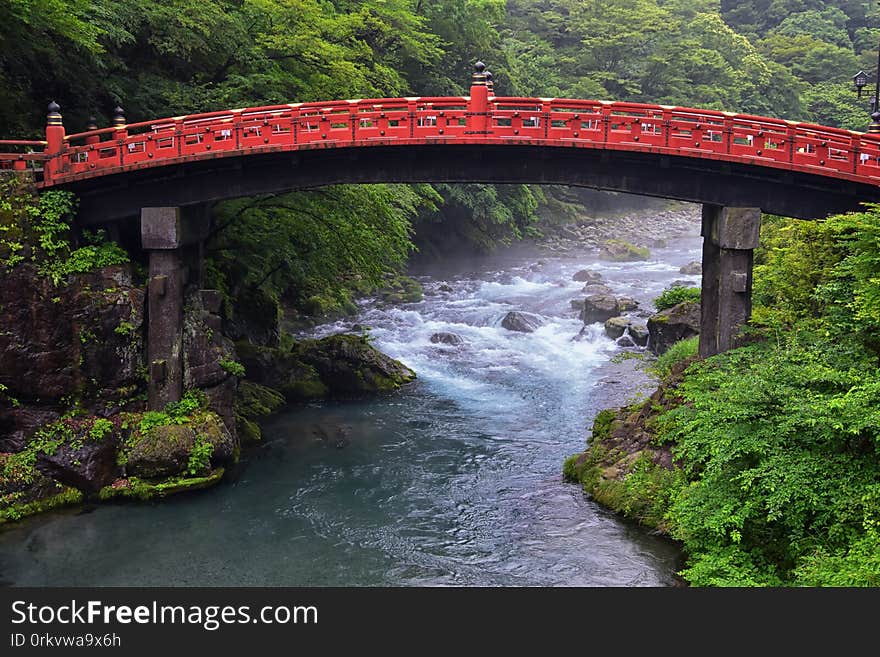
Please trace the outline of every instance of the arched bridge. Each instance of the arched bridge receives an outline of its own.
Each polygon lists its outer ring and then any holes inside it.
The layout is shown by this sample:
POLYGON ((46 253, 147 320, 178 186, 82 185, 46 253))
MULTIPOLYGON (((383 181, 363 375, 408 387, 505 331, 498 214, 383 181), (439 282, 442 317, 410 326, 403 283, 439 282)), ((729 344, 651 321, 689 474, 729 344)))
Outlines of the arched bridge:
POLYGON ((478 71, 469 96, 326 101, 229 110, 127 124, 119 108, 112 127, 66 135, 57 105, 51 105, 45 142, 0 141, 0 157, 0 167, 35 170, 39 187, 68 189, 80 195, 82 222, 103 223, 138 214, 141 207, 160 204, 183 207, 236 197, 347 182, 429 182, 556 183, 583 186, 725 206, 747 206, 793 217, 816 218, 855 208, 862 201, 880 200, 880 142, 878 136, 777 119, 709 110, 622 102, 495 96, 478 71))
POLYGON ((484 65, 478 63, 469 96, 329 101, 237 109, 127 124, 119 107, 111 127, 66 135, 58 105, 50 104, 45 141, 0 141, 0 169, 31 173, 39 189, 69 189, 80 197, 80 224, 108 224, 140 215, 141 246, 149 252, 148 339, 151 408, 180 398, 182 387, 182 307, 185 287, 201 283, 187 278, 189 271, 198 272, 209 219, 204 212, 184 210, 224 199, 341 183, 422 182, 557 183, 677 199, 703 204, 703 264, 700 353, 706 357, 731 347, 738 326, 748 319, 751 307, 753 249, 757 247, 761 211, 813 219, 856 208, 864 201, 880 201, 880 136, 776 119, 717 111, 622 102, 495 96, 484 65))

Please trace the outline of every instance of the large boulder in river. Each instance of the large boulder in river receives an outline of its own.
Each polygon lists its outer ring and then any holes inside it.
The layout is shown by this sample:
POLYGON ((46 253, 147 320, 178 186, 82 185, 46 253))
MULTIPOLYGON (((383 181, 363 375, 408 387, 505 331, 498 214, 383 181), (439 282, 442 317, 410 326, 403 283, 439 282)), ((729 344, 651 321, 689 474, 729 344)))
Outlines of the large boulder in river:
POLYGON ((455 346, 460 345, 464 343, 464 339, 460 336, 454 333, 448 332, 438 332, 430 335, 430 342, 434 344, 443 344, 455 346))
POLYGON ((584 306, 580 317, 586 325, 596 322, 604 322, 609 319, 618 315, 620 311, 617 300, 614 296, 603 294, 595 294, 587 297, 584 301, 584 306))
POLYGON ((289 350, 261 347, 242 342, 236 344, 236 350, 250 380, 281 392, 289 402, 332 397, 347 397, 393 390, 414 379, 416 375, 411 369, 375 349, 363 335, 337 334, 318 340, 312 339, 297 341, 289 350))
POLYGON ((572 280, 576 282, 597 283, 602 280, 602 275, 596 271, 588 269, 584 269, 577 272, 573 275, 572 280))
POLYGON ((613 294, 613 290, 609 286, 602 284, 595 283, 591 283, 584 286, 581 292, 587 295, 604 294, 609 295, 613 294))
POLYGON ((639 346, 643 347, 647 345, 649 334, 646 325, 641 323, 636 322, 629 318, 620 316, 622 317, 614 317, 606 321, 604 326, 606 335, 612 339, 616 340, 620 346, 639 346))
POLYGON ((605 322, 604 326, 606 335, 615 340, 623 336, 632 323, 631 319, 624 317, 612 317, 605 322))
POLYGON ((665 352, 674 344, 679 341, 699 334, 701 317, 700 304, 693 302, 684 302, 656 314, 648 319, 647 325, 650 336, 650 350, 659 355, 665 352))
POLYGON ((517 311, 512 311, 507 313, 501 322, 501 326, 506 329, 512 331, 528 333, 534 332, 538 328, 544 324, 543 320, 540 316, 529 313, 517 311))
POLYGON ((687 275, 700 275, 702 272, 702 267, 701 262, 697 261, 691 261, 691 262, 679 268, 679 273, 687 275))
POLYGON ((634 299, 630 297, 622 296, 617 299, 619 308, 621 312, 625 312, 635 310, 639 307, 639 303, 634 299))
POLYGON ((629 335, 637 346, 645 347, 648 343, 649 337, 649 332, 647 326, 644 324, 631 324, 628 329, 629 335))
POLYGON ((613 239, 605 242, 602 246, 600 253, 601 258, 614 261, 639 261, 648 260, 650 256, 650 252, 647 248, 634 245, 624 240, 613 239))

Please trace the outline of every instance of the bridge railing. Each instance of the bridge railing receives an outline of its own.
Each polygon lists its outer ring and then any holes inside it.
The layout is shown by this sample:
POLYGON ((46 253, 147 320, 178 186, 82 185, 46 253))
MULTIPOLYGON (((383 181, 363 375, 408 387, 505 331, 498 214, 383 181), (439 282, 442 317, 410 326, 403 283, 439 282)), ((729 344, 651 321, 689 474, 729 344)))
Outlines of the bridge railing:
POLYGON ((47 156, 44 151, 47 145, 46 141, 26 140, 0 140, 0 171, 6 170, 19 171, 31 171, 38 180, 42 179, 43 164, 46 160, 47 156))
MULTIPOLYGON (((872 135, 778 119, 698 109, 613 101, 484 96, 478 107, 473 96, 366 99, 290 104, 219 111, 127 124, 59 137, 53 132, 54 152, 48 152, 47 142, 0 141, 0 169, 45 169, 44 186, 113 172, 216 157, 297 149, 452 142, 524 143, 649 152, 763 165, 880 184, 880 139, 872 135)), ((53 128, 63 131, 59 117, 53 128)))

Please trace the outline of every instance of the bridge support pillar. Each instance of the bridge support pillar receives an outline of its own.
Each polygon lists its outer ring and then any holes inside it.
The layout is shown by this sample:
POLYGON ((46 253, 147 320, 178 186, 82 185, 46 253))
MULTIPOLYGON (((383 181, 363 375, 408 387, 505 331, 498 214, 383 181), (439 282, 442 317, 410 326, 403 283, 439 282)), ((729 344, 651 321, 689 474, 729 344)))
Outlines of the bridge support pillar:
POLYGON ((701 326, 699 342, 699 355, 705 358, 731 349, 740 326, 747 322, 751 314, 753 251, 758 245, 761 213, 759 208, 726 207, 704 204, 702 215, 702 233, 703 239, 701 309, 701 326))
POLYGON ((141 245, 149 254, 148 309, 148 404, 150 409, 161 409, 167 403, 180 400, 183 386, 183 316, 184 288, 191 278, 200 279, 202 257, 201 246, 207 233, 208 215, 204 208, 184 217, 179 207, 151 207, 141 209, 141 245), (194 262, 196 267, 190 267, 187 262, 194 262))

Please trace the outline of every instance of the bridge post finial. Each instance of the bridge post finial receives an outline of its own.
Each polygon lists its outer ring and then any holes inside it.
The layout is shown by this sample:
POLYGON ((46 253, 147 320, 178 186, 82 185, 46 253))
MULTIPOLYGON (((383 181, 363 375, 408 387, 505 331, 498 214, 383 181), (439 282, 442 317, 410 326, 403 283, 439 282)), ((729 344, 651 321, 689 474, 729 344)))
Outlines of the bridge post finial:
POLYGON ((472 84, 470 88, 470 100, 468 104, 468 115, 467 119, 468 127, 467 133, 471 135, 487 135, 489 105, 488 101, 489 91, 485 70, 486 66, 481 60, 475 63, 475 71, 472 77, 472 84))
POLYGON ((59 168, 59 164, 61 160, 61 153, 65 147, 65 129, 63 125, 62 116, 60 112, 60 106, 53 100, 48 106, 47 121, 45 134, 46 136, 46 146, 45 151, 51 159, 45 163, 44 170, 44 180, 47 182, 51 180, 52 176, 59 168))
POLYGON ((485 73, 485 79, 487 88, 489 95, 494 95, 494 76, 488 69, 485 73))
POLYGON ((871 115, 872 120, 867 129, 867 133, 876 134, 880 133, 880 110, 875 110, 871 115))
POLYGON ((486 86, 486 76, 484 72, 486 67, 486 65, 481 61, 477 61, 474 67, 474 72, 472 76, 472 86, 486 86))
POLYGON ((117 105, 114 110, 114 115, 112 119, 112 124, 115 129, 114 136, 115 139, 125 139, 128 135, 126 128, 126 118, 124 114, 124 109, 119 105, 117 105))

